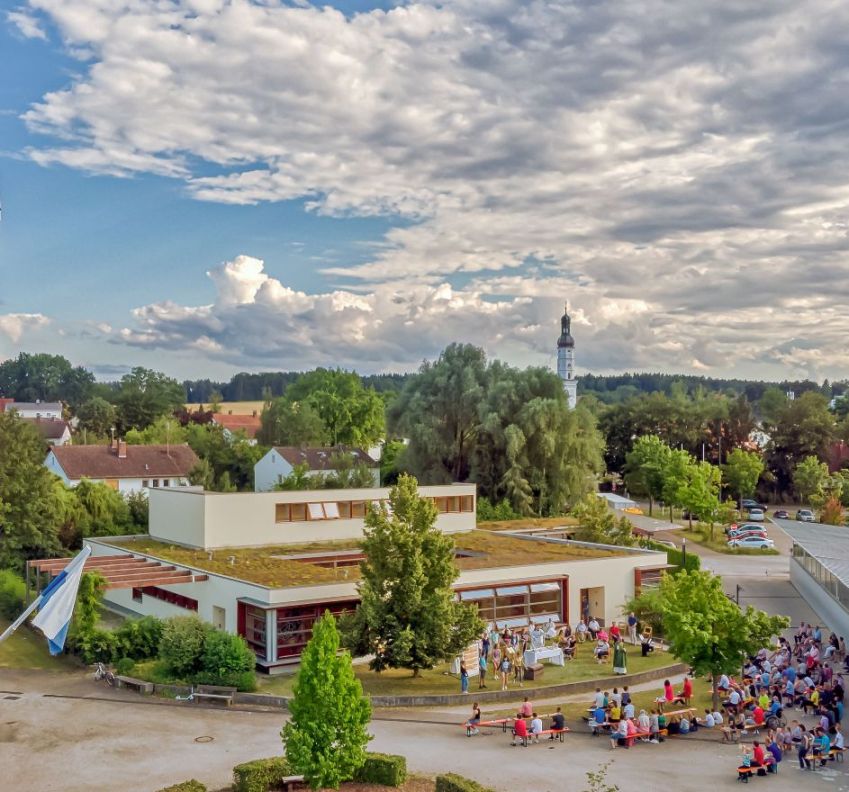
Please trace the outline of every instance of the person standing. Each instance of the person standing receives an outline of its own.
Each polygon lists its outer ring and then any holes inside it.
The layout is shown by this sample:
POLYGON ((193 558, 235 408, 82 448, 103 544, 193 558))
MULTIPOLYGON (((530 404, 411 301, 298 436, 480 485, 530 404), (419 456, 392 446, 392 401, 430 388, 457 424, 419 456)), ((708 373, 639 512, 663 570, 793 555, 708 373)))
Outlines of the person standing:
POLYGON ((632 645, 637 645, 637 631, 638 621, 635 616, 634 612, 630 612, 627 621, 628 632, 629 640, 632 645))
POLYGON ((479 689, 485 689, 486 687, 485 681, 486 677, 487 667, 487 659, 485 655, 481 654, 479 660, 479 689))
POLYGON ((615 645, 613 659, 613 670, 615 674, 627 674, 627 655, 623 641, 619 640, 615 645))
POLYGON ((468 671, 466 667, 464 662, 461 661, 460 667, 460 671, 461 693, 466 694, 468 693, 468 683, 469 685, 468 671))

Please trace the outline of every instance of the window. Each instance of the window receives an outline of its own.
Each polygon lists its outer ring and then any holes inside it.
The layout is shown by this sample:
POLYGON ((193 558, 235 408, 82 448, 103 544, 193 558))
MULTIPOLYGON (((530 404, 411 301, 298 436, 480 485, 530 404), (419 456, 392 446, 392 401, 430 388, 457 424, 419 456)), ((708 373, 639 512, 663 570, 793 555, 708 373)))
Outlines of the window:
POLYGON ((294 503, 290 505, 290 516, 291 521, 306 521, 307 517, 307 507, 305 503, 294 503))
POLYGON ((339 514, 340 519, 347 519, 351 518, 352 512, 352 506, 351 502, 338 502, 337 507, 339 514))
POLYGON ((448 511, 448 499, 443 497, 439 498, 435 498, 434 501, 436 506, 439 513, 444 513, 448 511))
POLYGON ((351 516, 354 518, 363 518, 365 515, 365 502, 361 501, 355 501, 351 503, 351 516))
POLYGON ((324 513, 323 508, 321 503, 308 503, 309 520, 320 520, 324 519, 324 513))
POLYGON ((141 588, 135 587, 132 590, 132 599, 137 602, 143 602, 143 593, 141 588))
POLYGON ((461 503, 460 510, 463 512, 471 512, 475 511, 474 504, 474 498, 471 494, 466 496, 461 496, 461 503))
POLYGON ((170 479, 163 479, 162 484, 163 487, 169 487, 170 485, 170 479))
POLYGON ((264 610, 248 605, 245 609, 245 631, 244 638, 258 657, 265 658, 267 641, 266 634, 266 616, 264 610))
POLYGON ((323 504, 325 513, 325 517, 328 519, 340 519, 340 513, 337 502, 327 502, 323 504))
POLYGON ((158 488, 159 486, 159 480, 157 479, 153 479, 152 481, 152 485, 154 488, 158 488))
POLYGON ((198 611, 198 601, 192 598, 181 595, 171 591, 154 586, 145 586, 140 590, 146 595, 158 599, 188 610, 198 611))
POLYGON ((149 486, 149 480, 147 479, 143 479, 142 482, 142 487, 144 488, 148 488, 149 486))
POLYGON ((275 504, 275 522, 286 522, 291 521, 290 510, 289 504, 275 504))

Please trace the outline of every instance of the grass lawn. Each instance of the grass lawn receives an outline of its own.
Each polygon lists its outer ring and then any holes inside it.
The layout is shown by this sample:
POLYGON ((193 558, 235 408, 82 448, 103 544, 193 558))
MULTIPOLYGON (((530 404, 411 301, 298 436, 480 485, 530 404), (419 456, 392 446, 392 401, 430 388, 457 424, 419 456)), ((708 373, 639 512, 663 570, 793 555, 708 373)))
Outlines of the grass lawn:
POLYGON ((756 556, 773 555, 779 555, 778 551, 774 549, 740 548, 730 548, 727 543, 722 526, 717 526, 715 529, 714 539, 712 541, 701 533, 695 530, 691 531, 687 529, 678 530, 674 533, 685 538, 689 541, 717 552, 733 555, 752 555, 756 556))
MULTIPOLYGON (((67 670, 69 663, 63 658, 54 658, 49 653, 46 639, 40 634, 25 626, 21 626, 13 635, 0 644, 0 667, 11 668, 28 668, 58 671, 67 670)), ((0 632, 6 629, 11 622, 0 618, 0 632)))
MULTIPOLYGON (((366 664, 357 664, 355 671, 362 684, 365 693, 375 695, 434 695, 455 694, 461 692, 458 678, 448 673, 448 664, 441 665, 414 678, 409 670, 403 669, 388 670, 378 674, 370 670, 366 664)), ((532 691, 536 688, 558 684, 588 680, 612 675, 612 663, 599 665, 592 659, 591 644, 585 644, 579 647, 579 656, 562 667, 545 663, 545 672, 540 680, 525 682, 523 688, 514 683, 510 687, 518 696, 524 691, 532 691)), ((641 658, 638 647, 628 647, 628 673, 636 673, 673 664, 677 662, 670 654, 658 650, 647 658, 641 658)), ((291 695, 295 677, 293 673, 272 677, 258 675, 259 686, 258 692, 286 696, 291 695)), ((500 690, 500 682, 489 677, 487 691, 500 690)), ((470 696, 478 689, 477 677, 470 677, 470 696)))

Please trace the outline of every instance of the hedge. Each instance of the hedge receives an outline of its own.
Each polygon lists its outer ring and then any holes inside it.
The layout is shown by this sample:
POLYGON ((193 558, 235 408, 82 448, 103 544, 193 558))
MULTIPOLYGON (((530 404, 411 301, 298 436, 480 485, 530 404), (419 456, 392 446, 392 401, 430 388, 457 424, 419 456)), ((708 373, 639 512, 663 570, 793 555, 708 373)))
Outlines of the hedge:
POLYGON ((265 759, 254 760, 237 766, 233 768, 234 783, 232 792, 265 792, 276 787, 284 778, 292 774, 285 758, 281 757, 274 757, 265 759))
POLYGON ((406 760, 404 756, 368 752, 366 756, 366 760, 363 766, 356 771, 354 780, 365 783, 370 783, 396 787, 402 785, 406 779, 407 775, 406 760))
POLYGON ((495 792, 489 788, 485 787, 470 779, 451 773, 436 776, 435 792, 495 792))
POLYGON ((192 779, 159 790, 159 792, 207 792, 207 787, 199 781, 192 779))

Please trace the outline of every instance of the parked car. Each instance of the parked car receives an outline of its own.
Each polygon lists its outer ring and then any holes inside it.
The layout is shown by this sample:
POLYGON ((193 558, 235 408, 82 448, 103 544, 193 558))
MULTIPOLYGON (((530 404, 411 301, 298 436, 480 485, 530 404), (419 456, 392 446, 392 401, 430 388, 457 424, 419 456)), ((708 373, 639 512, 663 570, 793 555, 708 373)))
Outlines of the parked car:
POLYGON ((753 507, 749 509, 747 516, 747 520, 754 522, 765 522, 765 514, 764 510, 759 507, 753 507))
POLYGON ((758 501, 751 499, 743 499, 741 502, 741 508, 744 512, 749 510, 753 508, 761 509, 765 514, 767 511, 767 506, 758 502, 758 501))
POLYGON ((738 539, 730 539, 727 546, 734 548, 745 548, 772 549, 774 546, 774 541, 768 538, 756 536, 748 536, 738 539))
POLYGON ((748 531, 732 532, 729 536, 729 540, 736 540, 747 537, 752 537, 767 538, 767 533, 763 530, 746 530, 748 531))
POLYGON ((809 509, 799 509, 796 513, 796 521, 815 522, 815 517, 813 511, 809 509))
POLYGON ((778 509, 773 514, 773 519, 790 519, 790 515, 788 511, 782 509, 778 509))

